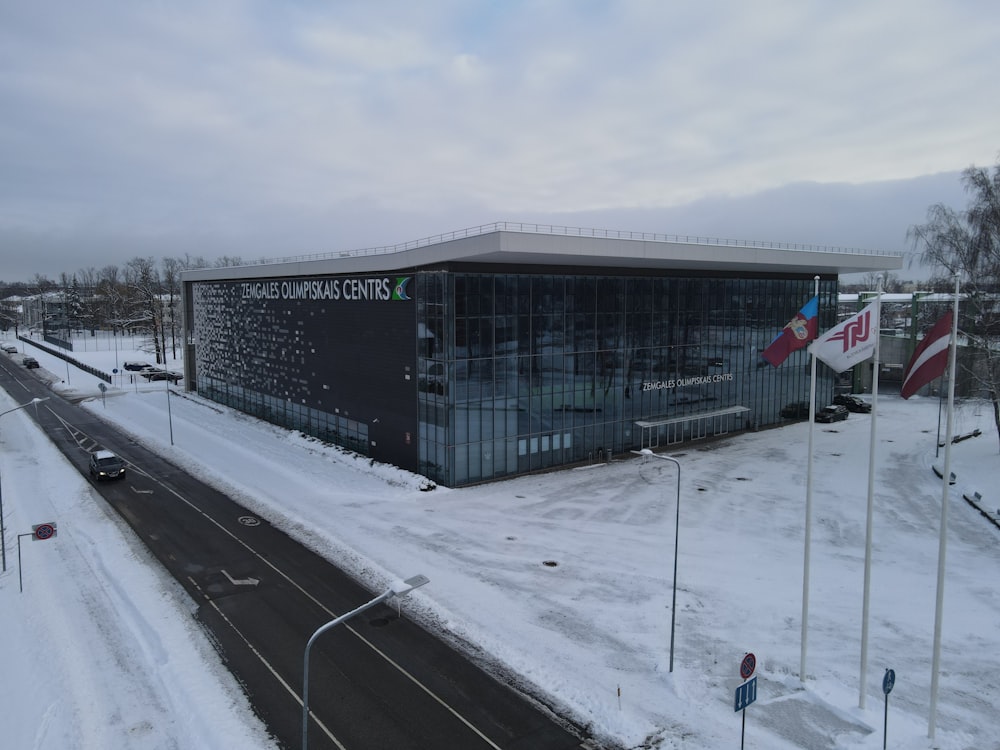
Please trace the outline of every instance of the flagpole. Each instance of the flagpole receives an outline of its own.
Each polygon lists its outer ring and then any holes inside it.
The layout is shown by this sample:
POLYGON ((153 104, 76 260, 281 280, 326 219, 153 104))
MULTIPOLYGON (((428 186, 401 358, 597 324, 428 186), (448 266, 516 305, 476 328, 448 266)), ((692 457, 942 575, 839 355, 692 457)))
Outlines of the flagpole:
POLYGON ((939 406, 938 411, 938 419, 935 443, 935 458, 939 457, 939 450, 941 441, 940 438, 942 405, 944 400, 939 390, 938 397, 939 406))
MULTIPOLYGON (((808 452, 807 467, 803 578, 801 629, 800 682, 806 682, 806 671, 810 568, 812 509, 813 445, 815 414, 817 359, 814 352, 810 352, 811 364, 809 408, 808 452)), ((817 274, 814 278, 814 296, 818 299, 820 278, 817 274)))
POLYGON ((944 464, 942 478, 942 493, 937 580, 931 687, 931 695, 928 736, 932 741, 935 737, 936 716, 939 680, 946 551, 947 543, 947 515, 949 498, 951 449, 953 434, 953 412, 957 357, 957 340, 959 296, 959 276, 955 276, 955 291, 949 359, 949 375, 944 464))
POLYGON ((868 482, 864 579, 859 697, 859 707, 864 710, 866 701, 866 682, 871 571, 874 491, 877 408, 880 361, 880 318, 881 312, 882 278, 879 277, 876 292, 878 304, 875 309, 875 324, 873 328, 876 336, 873 360, 872 395, 872 404, 870 434, 870 448, 868 482))

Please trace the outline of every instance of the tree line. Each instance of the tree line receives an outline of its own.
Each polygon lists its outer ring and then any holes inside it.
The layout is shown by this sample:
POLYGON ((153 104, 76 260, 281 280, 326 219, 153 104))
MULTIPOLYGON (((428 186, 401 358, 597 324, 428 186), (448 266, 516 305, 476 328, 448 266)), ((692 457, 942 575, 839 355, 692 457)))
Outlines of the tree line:
POLYGON ((149 334, 157 363, 166 363, 168 349, 176 360, 180 336, 180 273, 190 269, 244 265, 240 257, 224 256, 211 265, 202 257, 189 255, 182 258, 166 257, 157 262, 153 257, 136 257, 122 265, 107 265, 100 269, 88 267, 73 273, 62 273, 54 280, 38 273, 27 282, 0 283, 0 326, 4 329, 42 331, 45 335, 57 338, 72 331, 97 330, 149 334))

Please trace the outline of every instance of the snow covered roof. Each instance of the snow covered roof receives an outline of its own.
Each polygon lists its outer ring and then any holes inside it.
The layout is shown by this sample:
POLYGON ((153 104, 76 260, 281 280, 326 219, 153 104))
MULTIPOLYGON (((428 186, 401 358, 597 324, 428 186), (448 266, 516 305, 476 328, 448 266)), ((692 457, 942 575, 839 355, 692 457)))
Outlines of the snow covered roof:
POLYGON ((840 275, 847 273, 900 269, 903 254, 880 251, 634 232, 500 222, 388 247, 273 260, 254 265, 185 271, 182 275, 184 282, 353 273, 373 273, 457 264, 524 266, 565 266, 618 269, 693 270, 712 272, 840 275))

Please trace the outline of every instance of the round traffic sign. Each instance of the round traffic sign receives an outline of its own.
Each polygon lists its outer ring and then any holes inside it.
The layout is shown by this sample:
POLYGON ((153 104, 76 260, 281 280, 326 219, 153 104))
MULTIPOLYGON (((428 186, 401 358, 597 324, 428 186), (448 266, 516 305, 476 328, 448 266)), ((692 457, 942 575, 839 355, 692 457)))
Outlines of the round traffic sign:
POLYGON ((40 524, 35 527, 34 532, 36 539, 41 540, 47 540, 55 535, 55 529, 53 525, 49 524, 40 524))
POLYGON ((882 690, 887 697, 894 687, 895 677, 894 669, 886 669, 882 684, 882 690))
POLYGON ((740 667, 740 675, 742 679, 747 680, 753 675, 756 665, 756 659, 754 653, 747 653, 743 658, 740 667))

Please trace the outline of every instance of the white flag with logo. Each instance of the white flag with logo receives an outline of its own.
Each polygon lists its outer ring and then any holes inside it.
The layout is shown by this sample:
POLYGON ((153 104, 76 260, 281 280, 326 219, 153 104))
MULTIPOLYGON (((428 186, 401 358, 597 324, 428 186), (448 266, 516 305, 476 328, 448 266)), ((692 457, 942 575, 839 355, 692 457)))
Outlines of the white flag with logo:
POLYGON ((835 371, 842 372, 873 356, 878 338, 879 316, 879 300, 878 298, 856 315, 834 327, 818 338, 810 345, 809 351, 835 371))

